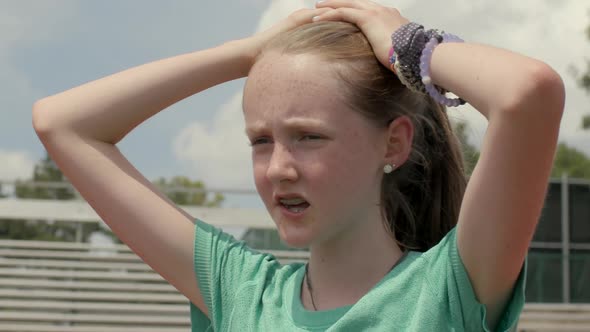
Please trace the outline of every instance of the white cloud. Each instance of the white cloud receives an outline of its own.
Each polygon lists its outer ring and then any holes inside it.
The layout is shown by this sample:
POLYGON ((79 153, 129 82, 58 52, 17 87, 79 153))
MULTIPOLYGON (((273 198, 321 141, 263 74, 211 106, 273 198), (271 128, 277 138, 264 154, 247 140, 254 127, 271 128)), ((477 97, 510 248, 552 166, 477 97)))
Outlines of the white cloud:
MULTIPOLYGON (((574 65, 581 69, 585 69, 585 61, 590 53, 590 42, 586 37, 585 30, 590 22, 589 10, 590 3, 581 0, 555 1, 525 0, 518 1, 452 0, 441 2, 427 1, 397 0, 395 1, 379 1, 380 3, 398 7, 403 15, 424 25, 428 28, 437 27, 461 36, 467 41, 488 44, 507 49, 544 61, 554 68, 562 77, 566 86, 566 110, 562 119, 560 139, 590 155, 589 133, 579 129, 582 114, 590 112, 588 105, 590 98, 577 85, 571 73, 571 66, 574 65)), ((477 111, 470 107, 465 107, 449 113, 456 117, 465 118, 470 125, 470 140, 479 146, 483 138, 487 124, 484 118, 477 111)))
MULTIPOLYGON (((188 163, 189 167, 205 181, 209 187, 222 188, 241 188, 250 189, 254 188, 252 165, 250 151, 245 133, 241 102, 242 98, 242 91, 239 91, 217 112, 212 124, 204 124, 200 122, 195 122, 187 126, 174 138, 173 145, 174 153, 179 160, 188 163)), ((286 17, 292 12, 305 6, 311 8, 314 2, 297 0, 298 1, 273 1, 261 16, 257 31, 264 30, 282 18, 286 17)))
POLYGON ((282 19, 287 17, 291 13, 299 9, 304 8, 313 8, 315 2, 310 1, 298 0, 294 0, 290 1, 272 1, 269 6, 264 12, 261 16, 258 26, 256 31, 261 31, 267 29, 282 19))
POLYGON ((232 97, 230 101, 221 107, 211 125, 205 125, 199 122, 194 122, 183 129, 175 138, 173 142, 174 153, 180 161, 187 162, 192 170, 211 187, 222 188, 253 188, 252 164, 250 154, 250 148, 245 134, 241 103, 242 94, 238 93, 232 97))
MULTIPOLYGON (((589 22, 587 13, 590 6, 586 1, 576 0, 557 2, 533 0, 509 1, 461 0, 431 1, 396 0, 392 1, 376 1, 383 4, 397 7, 404 16, 424 24, 427 28, 436 27, 459 35, 468 41, 488 44, 512 50, 541 60, 552 66, 565 80, 567 92, 566 111, 563 118, 560 139, 590 155, 589 133, 579 130, 579 123, 582 113, 590 111, 590 107, 586 107, 589 98, 576 85, 570 73, 571 64, 583 67, 585 56, 590 53, 590 44, 586 39, 584 31, 589 22)), ((241 111, 241 92, 239 92, 219 112, 212 125, 208 126, 198 123, 189 124, 175 140, 175 151, 179 159, 189 161, 211 186, 252 186, 251 163, 247 147, 244 141, 241 111)), ((261 16, 257 31, 267 28, 297 9, 313 7, 315 1, 272 1, 261 16)), ((469 105, 450 112, 451 117, 469 122, 470 141, 480 146, 488 123, 484 117, 469 105)))
POLYGON ((21 151, 9 151, 0 149, 0 180, 7 180, 26 179, 30 178, 33 173, 33 170, 35 162, 31 156, 27 152, 21 151))

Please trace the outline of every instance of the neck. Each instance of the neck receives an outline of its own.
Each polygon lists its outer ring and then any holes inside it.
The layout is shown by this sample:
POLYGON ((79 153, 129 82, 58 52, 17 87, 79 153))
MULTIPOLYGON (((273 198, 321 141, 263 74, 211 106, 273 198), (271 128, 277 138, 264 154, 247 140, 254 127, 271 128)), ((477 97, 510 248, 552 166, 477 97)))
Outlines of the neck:
POLYGON ((391 237, 384 229, 381 223, 378 221, 371 225, 366 223, 342 233, 336 235, 331 239, 310 247, 310 255, 308 276, 311 287, 311 294, 306 284, 308 280, 304 280, 302 296, 304 305, 310 310, 326 310, 356 303, 363 296, 389 272, 402 255, 402 251, 391 237), (316 308, 312 304, 312 297, 316 308))

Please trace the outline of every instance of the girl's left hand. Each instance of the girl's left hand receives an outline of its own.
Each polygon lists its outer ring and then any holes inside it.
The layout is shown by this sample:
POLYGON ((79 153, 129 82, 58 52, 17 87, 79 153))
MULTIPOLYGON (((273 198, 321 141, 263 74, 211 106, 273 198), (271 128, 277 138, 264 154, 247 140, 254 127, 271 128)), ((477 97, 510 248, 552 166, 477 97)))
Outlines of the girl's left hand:
POLYGON ((325 0, 315 4, 317 8, 328 7, 332 9, 314 18, 314 22, 323 21, 342 21, 352 23, 359 27, 369 41, 378 60, 386 67, 390 68, 388 54, 392 45, 391 38, 392 33, 405 24, 409 22, 397 9, 383 6, 374 2, 367 0, 325 0))

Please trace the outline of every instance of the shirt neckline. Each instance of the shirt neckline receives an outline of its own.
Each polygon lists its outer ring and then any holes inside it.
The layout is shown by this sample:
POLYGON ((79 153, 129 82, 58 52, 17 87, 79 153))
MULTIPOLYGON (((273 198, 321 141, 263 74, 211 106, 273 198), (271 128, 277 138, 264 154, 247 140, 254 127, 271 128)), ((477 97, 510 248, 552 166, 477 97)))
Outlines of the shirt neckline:
MULTIPOLYGON (((352 308, 355 304, 335 308, 330 310, 312 311, 306 309, 303 305, 300 298, 305 270, 305 264, 302 264, 296 274, 295 279, 295 284, 292 301, 291 311, 292 319, 297 326, 307 328, 325 328, 331 326, 352 308)), ((389 272, 367 293, 364 297, 387 280, 398 274, 401 269, 402 264, 412 260, 405 259, 414 252, 410 251, 403 254, 403 255, 389 272)))
POLYGON ((292 317, 297 326, 311 328, 318 328, 330 326, 332 325, 346 313, 353 305, 344 306, 328 310, 314 311, 307 310, 302 304, 300 296, 302 288, 303 278, 305 274, 305 264, 303 264, 297 272, 295 280, 295 289, 293 294, 292 309, 292 317))

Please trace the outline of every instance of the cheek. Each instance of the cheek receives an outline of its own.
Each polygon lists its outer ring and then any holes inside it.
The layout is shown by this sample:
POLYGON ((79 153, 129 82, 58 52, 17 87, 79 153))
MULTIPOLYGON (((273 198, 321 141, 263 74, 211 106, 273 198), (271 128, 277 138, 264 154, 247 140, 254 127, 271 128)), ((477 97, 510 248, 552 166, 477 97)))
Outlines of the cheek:
POLYGON ((318 164, 313 171, 316 184, 322 183, 325 188, 332 192, 341 192, 357 185, 358 181, 366 180, 365 176, 369 167, 367 162, 360 156, 352 152, 346 151, 343 153, 334 153, 323 156, 323 162, 318 164))
POLYGON ((318 168, 315 186, 320 191, 328 191, 324 194, 335 197, 344 195, 350 197, 357 194, 366 195, 372 191, 379 181, 378 175, 379 161, 377 152, 366 144, 358 140, 336 147, 327 153, 322 157, 323 162, 318 168))
POLYGON ((374 145, 370 144, 371 142, 357 133, 351 133, 350 137, 333 150, 331 155, 326 159, 334 173, 340 176, 349 176, 353 178, 344 178, 354 183, 354 180, 360 176, 365 176, 369 172, 373 174, 372 168, 375 167, 378 154, 374 145))
POLYGON ((262 159, 258 157, 252 156, 253 169, 253 173, 255 185, 258 192, 261 197, 265 203, 272 198, 272 190, 271 185, 266 176, 266 163, 261 160, 262 159))
POLYGON ((264 166, 260 159, 252 153, 252 158, 253 174, 256 185, 258 186, 259 182, 262 181, 264 176, 265 170, 264 166))

